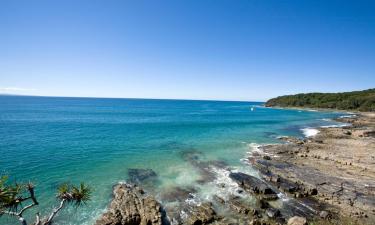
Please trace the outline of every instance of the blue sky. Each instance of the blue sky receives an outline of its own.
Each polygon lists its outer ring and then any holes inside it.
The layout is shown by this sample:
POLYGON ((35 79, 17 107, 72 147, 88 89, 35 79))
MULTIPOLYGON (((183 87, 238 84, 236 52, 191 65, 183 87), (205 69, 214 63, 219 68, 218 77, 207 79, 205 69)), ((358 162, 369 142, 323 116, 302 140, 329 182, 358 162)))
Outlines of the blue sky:
POLYGON ((299 1, 276 0, 242 1, 200 0, 146 1, 138 0, 102 1, 88 0, 34 1, 0 0, 0 93, 60 96, 163 98, 240 100, 265 100, 271 97, 285 94, 316 91, 333 92, 375 88, 375 1, 333 1, 329 0, 299 1))

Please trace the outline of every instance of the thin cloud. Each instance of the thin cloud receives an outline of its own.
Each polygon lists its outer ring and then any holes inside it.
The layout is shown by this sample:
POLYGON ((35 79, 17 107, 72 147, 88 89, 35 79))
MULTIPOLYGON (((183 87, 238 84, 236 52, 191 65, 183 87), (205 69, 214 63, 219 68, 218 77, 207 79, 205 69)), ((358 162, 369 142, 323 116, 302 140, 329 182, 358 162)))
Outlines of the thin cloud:
POLYGON ((24 92, 35 91, 37 90, 32 88, 28 88, 12 87, 0 87, 0 92, 24 92))

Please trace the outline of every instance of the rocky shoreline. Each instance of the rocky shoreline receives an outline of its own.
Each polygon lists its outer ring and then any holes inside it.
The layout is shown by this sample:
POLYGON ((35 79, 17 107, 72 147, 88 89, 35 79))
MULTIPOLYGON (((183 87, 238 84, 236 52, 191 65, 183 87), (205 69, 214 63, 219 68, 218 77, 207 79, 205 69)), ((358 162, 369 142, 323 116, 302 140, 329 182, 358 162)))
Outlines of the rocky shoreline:
MULTIPOLYGON (((161 194, 161 199, 145 192, 140 186, 154 180, 156 175, 152 170, 133 169, 129 171, 130 182, 116 185, 113 191, 113 199, 106 212, 97 220, 96 225, 113 225, 121 224, 126 225, 187 224, 191 225, 212 224, 279 224, 302 225, 312 222, 316 224, 374 224, 375 220, 375 115, 368 113, 350 117, 336 119, 351 126, 320 128, 317 135, 304 139, 289 137, 282 137, 283 144, 276 144, 260 146, 247 160, 250 165, 259 171, 259 177, 231 170, 223 162, 217 161, 204 162, 199 160, 199 153, 193 151, 184 153, 185 158, 201 171, 202 176, 201 183, 208 182, 215 178, 211 168, 219 168, 228 172, 228 176, 236 185, 236 193, 230 194, 225 198, 216 194, 212 199, 195 204, 189 201, 196 191, 192 188, 178 188, 161 194), (163 205, 159 199, 175 200, 179 204, 173 205, 163 205)), ((227 184, 217 184, 224 189, 227 184)))

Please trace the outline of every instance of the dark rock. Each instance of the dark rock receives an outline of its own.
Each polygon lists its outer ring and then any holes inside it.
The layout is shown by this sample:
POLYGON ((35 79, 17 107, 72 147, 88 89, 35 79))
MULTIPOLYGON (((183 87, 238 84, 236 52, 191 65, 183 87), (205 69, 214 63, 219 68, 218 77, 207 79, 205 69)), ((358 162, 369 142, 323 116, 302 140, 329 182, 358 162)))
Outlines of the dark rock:
POLYGON ((166 221, 166 217, 164 212, 159 202, 156 201, 153 197, 145 195, 141 189, 136 186, 128 184, 119 184, 114 187, 113 193, 114 197, 106 213, 105 213, 96 221, 95 225, 161 225, 163 220, 166 221))
POLYGON ((255 177, 243 173, 237 172, 239 173, 230 173, 229 177, 239 184, 239 185, 247 191, 249 191, 253 193, 260 194, 269 195, 276 194, 273 190, 270 185, 263 181, 255 177))
POLYGON ((264 154, 263 159, 267 160, 271 160, 271 157, 269 155, 265 155, 264 154))
POLYGON ((318 192, 317 188, 311 188, 308 193, 310 195, 317 195, 318 193, 318 192))
POLYGON ((263 199, 259 199, 258 202, 257 202, 260 208, 263 209, 269 208, 270 206, 268 202, 269 201, 267 201, 263 199))
POLYGON ((293 182, 290 181, 286 179, 279 177, 278 182, 278 189, 281 191, 291 193, 295 193, 298 189, 299 191, 299 186, 293 182))

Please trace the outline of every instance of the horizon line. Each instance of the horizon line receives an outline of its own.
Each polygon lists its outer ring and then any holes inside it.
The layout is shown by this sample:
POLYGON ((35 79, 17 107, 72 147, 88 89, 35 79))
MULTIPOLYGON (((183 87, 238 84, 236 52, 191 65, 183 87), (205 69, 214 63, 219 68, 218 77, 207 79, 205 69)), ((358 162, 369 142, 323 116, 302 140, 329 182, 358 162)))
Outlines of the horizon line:
POLYGON ((191 101, 211 101, 232 102, 249 102, 264 103, 267 101, 253 100, 237 100, 211 99, 198 99, 178 98, 158 98, 138 97, 100 97, 94 96, 96 97, 90 96, 63 96, 43 95, 28 95, 18 94, 4 93, 0 93, 0 96, 27 97, 35 97, 56 98, 81 98, 102 99, 121 99, 142 100, 170 100, 191 101))

